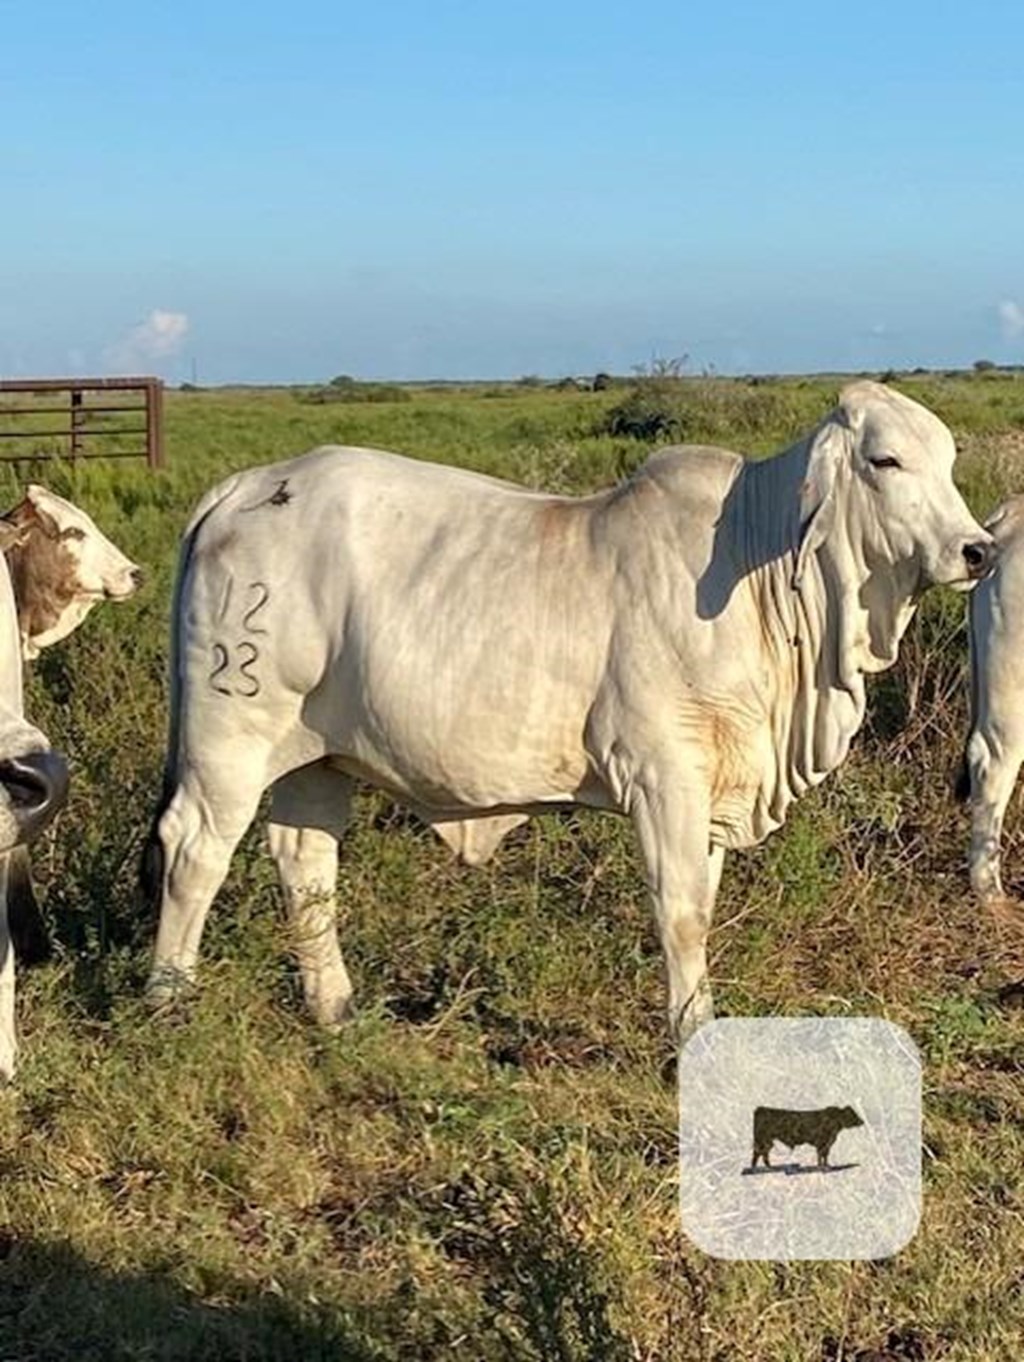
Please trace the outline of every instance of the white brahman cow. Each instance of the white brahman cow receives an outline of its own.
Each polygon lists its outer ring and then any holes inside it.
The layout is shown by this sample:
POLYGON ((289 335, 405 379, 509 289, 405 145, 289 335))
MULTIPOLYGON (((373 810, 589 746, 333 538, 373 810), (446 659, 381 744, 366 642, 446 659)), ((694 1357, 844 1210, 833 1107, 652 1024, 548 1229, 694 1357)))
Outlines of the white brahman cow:
MULTIPOLYGON (((63 758, 51 750, 45 737, 23 718, 22 663, 15 603, 6 566, 0 560, 0 1076, 10 1078, 14 1071, 16 1051, 14 1012, 15 986, 15 961, 7 914, 8 885, 11 853, 31 842, 47 825, 65 800, 68 782, 67 766, 63 758)), ((15 532, 0 521, 0 553, 7 548, 15 532)))
POLYGON ((229 478, 201 501, 184 538, 173 610, 170 742, 164 796, 144 859, 144 879, 160 896, 160 917, 149 994, 156 1005, 170 1000, 193 975, 204 919, 264 789, 272 787, 270 840, 295 928, 306 998, 317 1018, 331 1024, 347 1013, 352 991, 334 930, 337 851, 357 779, 382 788, 480 857, 522 815, 578 804, 630 815, 637 833, 667 963, 670 1027, 681 1038, 712 1013, 705 948, 725 848, 753 846, 783 822, 791 801, 841 763, 865 713, 865 675, 890 667, 921 592, 936 582, 966 588, 989 570, 993 548, 952 483, 955 446, 947 427, 920 405, 884 386, 862 381, 845 388, 836 407, 811 434, 774 459, 754 463, 721 449, 682 446, 657 452, 622 485, 580 499, 540 494, 470 472, 365 449, 331 447, 229 478))
POLYGON ((985 524, 999 548, 996 570, 981 584, 970 601, 969 630, 971 665, 971 722, 963 770, 957 792, 962 799, 970 796, 972 823, 970 874, 972 887, 981 900, 991 902, 1004 898, 1000 864, 1003 818, 1024 757, 1024 687, 1021 650, 1024 637, 1024 496, 1013 497, 997 509, 985 524))

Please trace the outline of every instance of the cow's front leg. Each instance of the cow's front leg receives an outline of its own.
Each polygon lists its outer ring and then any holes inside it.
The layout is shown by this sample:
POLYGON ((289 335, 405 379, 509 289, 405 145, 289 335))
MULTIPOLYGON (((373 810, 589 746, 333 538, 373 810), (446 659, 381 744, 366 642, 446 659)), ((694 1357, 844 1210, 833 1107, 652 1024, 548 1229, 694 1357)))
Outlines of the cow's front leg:
POLYGON ((970 776, 972 833, 970 856, 970 877, 973 890, 982 902, 998 901, 1004 897, 1001 875, 1001 847, 1003 818, 1024 757, 1024 745, 999 739, 994 734, 975 731, 968 742, 967 759, 970 776))
POLYGON ((300 968, 306 1003, 319 1023, 330 1027, 344 1020, 351 1010, 352 986, 338 942, 335 898, 339 842, 350 816, 353 780, 321 763, 297 770, 278 780, 273 786, 269 835, 270 848, 278 869, 292 933, 292 944, 300 968))
POLYGON ((660 782, 646 784, 638 793, 632 811, 665 956, 668 985, 668 1015, 670 1031, 681 1046, 696 1029, 714 1016, 710 984, 707 976, 706 943, 723 860, 722 849, 710 847, 710 820, 706 793, 660 782))
POLYGON ((8 925, 7 902, 8 874, 8 857, 4 856, 0 858, 0 1078, 12 1080, 15 1070, 17 1047, 15 1024, 15 963, 13 945, 8 925))

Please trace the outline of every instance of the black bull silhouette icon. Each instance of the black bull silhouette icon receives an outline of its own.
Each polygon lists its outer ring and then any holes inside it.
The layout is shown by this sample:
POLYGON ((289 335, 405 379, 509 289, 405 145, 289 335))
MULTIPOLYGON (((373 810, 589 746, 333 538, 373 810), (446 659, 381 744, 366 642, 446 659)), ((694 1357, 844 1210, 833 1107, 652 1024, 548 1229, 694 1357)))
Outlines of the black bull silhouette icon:
POLYGON ((863 1126, 863 1120, 851 1106, 826 1108, 800 1111, 760 1106, 755 1108, 753 1116, 753 1152, 752 1167, 756 1168, 760 1158, 766 1167, 770 1167, 769 1155, 773 1142, 777 1140, 791 1149, 799 1145, 810 1145, 816 1148, 818 1167, 827 1167, 831 1148, 841 1130, 863 1126))

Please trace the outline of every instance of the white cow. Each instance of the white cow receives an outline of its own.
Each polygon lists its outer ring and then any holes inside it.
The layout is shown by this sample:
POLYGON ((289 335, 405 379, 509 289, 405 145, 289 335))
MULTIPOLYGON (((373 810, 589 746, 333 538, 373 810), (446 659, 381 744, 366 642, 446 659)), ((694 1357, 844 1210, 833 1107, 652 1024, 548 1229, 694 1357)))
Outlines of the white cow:
POLYGON ((0 521, 0 1076, 10 1078, 14 1072, 16 1049, 14 1014, 15 980, 13 946, 8 928, 7 907, 9 870, 13 852, 32 841, 51 820, 66 798, 68 775, 65 760, 50 749, 46 738, 23 718, 22 666, 16 610, 9 576, 1 557, 14 532, 0 521))
POLYGON ((656 453, 623 485, 580 499, 535 493, 474 473, 363 449, 327 447, 289 462, 237 474, 203 498, 185 535, 172 613, 172 703, 166 789, 143 866, 162 903, 149 996, 163 1004, 192 978, 206 913, 265 788, 272 787, 270 841, 296 931, 307 1002, 327 1024, 346 1014, 352 991, 334 929, 337 849, 357 778, 388 791, 479 857, 523 814, 579 804, 629 814, 636 828, 667 962, 670 1026, 681 1038, 711 1013, 705 946, 725 848, 755 845, 782 823, 792 800, 839 765, 865 714, 865 675, 890 666, 922 590, 936 582, 967 588, 990 568, 991 544, 954 487, 954 439, 934 414, 889 388, 866 382, 850 385, 818 429, 772 460, 751 463, 726 450, 681 446, 656 453))
POLYGON ((5 550, 17 604, 23 656, 31 661, 44 649, 70 635, 100 599, 122 600, 131 596, 143 580, 143 572, 112 543, 80 507, 37 484, 30 484, 22 501, 1 518, 16 531, 5 550))
POLYGON ((1022 681, 1021 648, 1024 637, 1024 496, 1015 496, 999 507, 985 524, 1000 549, 995 570, 971 598, 969 616, 971 667, 971 726, 958 793, 963 799, 970 794, 972 821, 970 872, 972 887, 981 900, 991 902, 1005 898, 1000 867, 1003 818, 1024 757, 1024 685, 1022 681))

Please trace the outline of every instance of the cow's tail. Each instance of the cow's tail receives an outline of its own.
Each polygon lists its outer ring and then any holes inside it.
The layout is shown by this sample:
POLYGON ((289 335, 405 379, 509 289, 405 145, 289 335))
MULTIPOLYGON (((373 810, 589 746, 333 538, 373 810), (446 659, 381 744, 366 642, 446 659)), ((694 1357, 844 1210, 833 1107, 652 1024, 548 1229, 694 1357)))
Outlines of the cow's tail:
POLYGON ((954 796, 957 802, 966 804, 971 794, 971 781, 969 759, 968 755, 970 738, 975 726, 979 685, 977 650, 975 644, 974 611, 974 597, 973 592, 968 603, 969 698, 968 721, 968 735, 964 745, 954 787, 954 796))
POLYGON ((242 475, 237 474, 220 484, 201 499, 184 533, 179 554, 171 607, 169 663, 169 706, 168 739, 161 794, 142 853, 139 874, 140 889, 144 900, 153 908, 159 904, 165 872, 165 852, 159 833, 159 824, 178 787, 181 763, 181 740, 184 688, 182 634, 183 609, 188 579, 199 534, 208 517, 231 493, 242 475))

